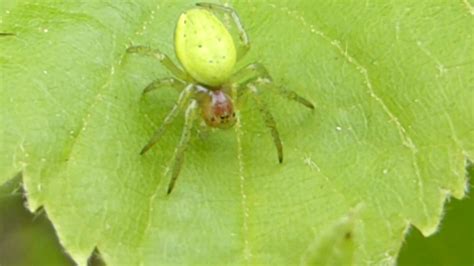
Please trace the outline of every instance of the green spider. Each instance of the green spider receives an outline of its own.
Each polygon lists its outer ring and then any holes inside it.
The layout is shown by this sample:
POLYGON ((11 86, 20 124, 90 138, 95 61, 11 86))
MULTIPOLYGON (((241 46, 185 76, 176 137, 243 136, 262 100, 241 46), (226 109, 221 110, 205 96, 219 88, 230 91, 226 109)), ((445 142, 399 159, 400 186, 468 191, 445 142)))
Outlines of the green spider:
POLYGON ((184 70, 173 63, 169 57, 158 50, 143 46, 131 46, 126 51, 130 53, 136 53, 155 57, 176 77, 158 79, 149 84, 142 93, 146 93, 164 87, 173 87, 181 91, 177 102, 165 118, 162 124, 141 151, 142 155, 158 142, 165 131, 182 110, 186 109, 184 129, 176 151, 167 192, 169 195, 173 189, 184 160, 184 154, 190 138, 193 125, 199 109, 204 122, 210 127, 226 129, 232 127, 237 119, 234 111, 232 95, 233 90, 237 91, 235 98, 248 90, 252 95, 266 125, 270 130, 278 155, 279 163, 283 162, 283 148, 274 118, 259 95, 259 87, 274 89, 287 98, 298 102, 313 110, 313 104, 294 92, 274 85, 270 76, 264 66, 258 63, 252 63, 239 70, 234 69, 236 62, 246 54, 250 47, 249 39, 235 10, 229 7, 217 4, 207 3, 197 3, 197 7, 182 13, 178 20, 175 32, 175 52, 184 70), (243 52, 238 55, 232 36, 222 22, 214 14, 230 15, 234 26, 238 31, 243 52))

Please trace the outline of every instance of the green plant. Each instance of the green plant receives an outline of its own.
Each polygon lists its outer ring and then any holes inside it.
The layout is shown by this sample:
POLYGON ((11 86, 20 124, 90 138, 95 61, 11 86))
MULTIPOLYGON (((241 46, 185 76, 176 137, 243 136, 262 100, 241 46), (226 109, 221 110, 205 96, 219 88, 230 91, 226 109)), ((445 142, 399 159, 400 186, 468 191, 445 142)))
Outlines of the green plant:
POLYGON ((267 99, 278 120, 287 161, 281 167, 274 161, 272 141, 266 137, 266 130, 252 108, 241 107, 242 127, 232 131, 223 131, 192 139, 178 188, 167 198, 165 173, 183 125, 177 123, 149 155, 142 158, 137 152, 174 103, 175 93, 163 90, 148 98, 141 98, 141 89, 154 79, 165 76, 165 71, 150 59, 126 56, 125 51, 130 42, 159 47, 168 54, 173 54, 173 32, 178 14, 194 4, 188 1, 78 2, 8 1, 0 6, 0 31, 17 33, 0 37, 0 184, 21 172, 31 211, 43 206, 54 226, 61 242, 77 263, 84 264, 96 246, 108 264, 196 263, 277 264, 347 261, 356 264, 390 264, 395 261, 406 231, 412 223, 427 236, 437 230, 444 202, 448 194, 460 199, 465 193, 465 161, 472 156, 474 148, 473 111, 473 3, 466 1, 331 2, 326 1, 239 1, 232 4, 241 16, 254 46, 242 64, 259 60, 267 66, 275 81, 289 86, 313 101, 317 107, 313 113, 300 112, 300 107, 269 95, 267 99), (339 247, 340 253, 323 252, 329 245, 339 247))

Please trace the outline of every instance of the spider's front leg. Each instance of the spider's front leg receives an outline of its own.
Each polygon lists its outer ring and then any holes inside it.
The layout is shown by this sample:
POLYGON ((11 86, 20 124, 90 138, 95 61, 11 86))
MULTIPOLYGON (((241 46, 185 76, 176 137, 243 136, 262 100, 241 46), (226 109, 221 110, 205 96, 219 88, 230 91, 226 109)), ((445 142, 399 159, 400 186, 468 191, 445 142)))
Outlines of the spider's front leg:
POLYGON ((185 122, 181 137, 178 146, 176 147, 174 161, 172 168, 172 172, 170 181, 167 190, 167 194, 171 193, 174 187, 177 178, 181 169, 184 159, 184 154, 191 136, 192 128, 196 117, 198 105, 197 101, 193 99, 188 106, 186 110, 185 117, 185 122))
POLYGON ((246 86, 249 89, 253 96, 257 105, 258 109, 262 115, 265 124, 270 130, 274 144, 275 144, 277 151, 279 163, 283 163, 283 148, 280 137, 275 120, 273 116, 264 102, 261 98, 259 94, 259 90, 252 82, 246 86))
POLYGON ((130 53, 135 53, 139 54, 153 57, 157 59, 175 76, 181 80, 187 81, 191 81, 190 78, 187 73, 185 73, 182 69, 175 65, 171 59, 165 54, 163 53, 158 49, 154 49, 150 47, 144 46, 132 46, 127 48, 127 52, 130 53))
POLYGON ((179 113, 180 110, 184 109, 190 98, 194 92, 194 84, 189 84, 181 93, 177 102, 172 109, 165 118, 163 122, 148 142, 143 148, 140 153, 142 155, 149 150, 152 146, 157 143, 165 131, 172 123, 179 113))
POLYGON ((278 153, 278 157, 280 164, 283 160, 283 149, 280 137, 275 120, 264 102, 261 98, 259 90, 261 86, 267 89, 276 89, 279 93, 281 95, 290 100, 295 101, 311 109, 314 109, 314 105, 309 101, 304 98, 293 91, 280 86, 276 86, 273 81, 266 68, 261 63, 252 63, 236 72, 232 77, 230 81, 230 86, 236 86, 241 89, 238 92, 237 96, 243 95, 242 94, 249 89, 263 117, 265 124, 270 130, 272 137, 278 153))

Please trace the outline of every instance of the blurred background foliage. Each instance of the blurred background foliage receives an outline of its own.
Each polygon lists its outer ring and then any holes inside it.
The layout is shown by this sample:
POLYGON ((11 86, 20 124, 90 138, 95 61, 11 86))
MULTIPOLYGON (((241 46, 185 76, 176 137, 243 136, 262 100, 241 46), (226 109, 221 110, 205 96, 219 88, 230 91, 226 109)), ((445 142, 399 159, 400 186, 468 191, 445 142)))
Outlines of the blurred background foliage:
MULTIPOLYGON (((30 213, 25 207, 26 202, 20 185, 22 176, 18 176, 0 187, 0 266, 26 266, 35 265, 39 266, 68 265, 74 265, 73 261, 65 254, 54 232, 54 228, 49 221, 46 213, 41 210, 34 214, 30 213)), ((428 238, 424 238, 414 227, 410 232, 400 253, 398 265, 462 266, 474 265, 474 197, 469 195, 463 200, 451 200, 445 207, 445 215, 439 232, 428 238)), ((88 263, 92 266, 104 265, 99 257, 95 255, 88 263)), ((466 169, 471 181, 474 175, 474 168, 472 164, 466 169)))
POLYGON ((0 187, 0 266, 53 265, 74 265, 72 260, 63 252, 63 249, 59 243, 53 228, 44 211, 40 210, 34 214, 30 213, 24 206, 26 204, 23 191, 20 186, 21 176, 18 176, 0 187))
MULTIPOLYGON (((58 240, 53 227, 46 214, 42 209, 33 214, 25 206, 27 203, 24 192, 21 186, 21 176, 19 175, 10 181, 0 186, 0 266, 63 266, 76 265, 73 261, 65 252, 58 240)), ((96 252, 87 263, 91 266, 101 266, 105 265, 96 252)))
POLYGON ((439 231, 434 235, 428 238, 424 238, 417 229, 412 229, 400 253, 398 266, 409 265, 458 266, 470 266, 474 265, 474 198, 472 195, 473 186, 474 168, 471 162, 467 168, 467 172, 470 182, 470 193, 462 200, 457 200, 453 199, 445 205, 445 216, 442 221, 439 231))

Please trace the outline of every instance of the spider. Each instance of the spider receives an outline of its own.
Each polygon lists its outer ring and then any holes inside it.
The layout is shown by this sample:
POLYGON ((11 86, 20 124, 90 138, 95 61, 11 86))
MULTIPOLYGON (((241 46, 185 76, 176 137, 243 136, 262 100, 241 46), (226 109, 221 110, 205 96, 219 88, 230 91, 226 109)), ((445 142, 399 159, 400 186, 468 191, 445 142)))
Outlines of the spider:
POLYGON ((165 118, 163 122, 141 151, 141 155, 147 152, 162 136, 181 111, 185 110, 185 122, 181 137, 175 152, 171 175, 167 191, 168 195, 172 192, 184 160, 184 155, 191 135, 191 131, 199 112, 206 125, 212 128, 226 129, 232 127, 237 119, 234 111, 233 100, 247 91, 255 98, 255 103, 262 115, 264 123, 269 129, 277 150, 278 162, 283 163, 283 148, 274 118, 259 94, 260 88, 274 90, 286 98, 300 103, 309 108, 314 109, 313 104, 293 91, 274 85, 271 77, 265 67, 259 63, 252 63, 238 70, 234 69, 236 62, 246 54, 250 47, 249 38, 236 11, 230 7, 211 3, 197 3, 195 7, 181 14, 176 25, 174 40, 176 54, 182 67, 178 66, 165 54, 156 49, 145 46, 134 46, 128 47, 127 52, 151 56, 159 60, 162 65, 175 77, 161 78, 152 82, 144 89, 143 94, 165 87, 173 87, 179 90, 180 94, 177 102, 165 118), (238 53, 231 33, 216 15, 230 16, 232 25, 238 31, 240 42, 240 53, 238 53))

